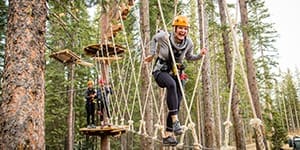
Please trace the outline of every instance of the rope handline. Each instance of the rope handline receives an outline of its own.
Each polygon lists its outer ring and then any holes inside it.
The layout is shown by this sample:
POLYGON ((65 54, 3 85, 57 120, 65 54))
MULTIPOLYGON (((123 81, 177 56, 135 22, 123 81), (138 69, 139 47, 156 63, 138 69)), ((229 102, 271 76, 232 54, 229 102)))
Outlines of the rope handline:
MULTIPOLYGON (((106 81, 105 81, 108 85, 109 83, 109 78, 111 74, 109 70, 110 62, 111 61, 107 60, 107 68, 103 67, 103 71, 106 73, 103 75, 107 75, 105 77, 106 81)), ((107 101, 106 102, 107 108, 109 108, 109 104, 110 100, 112 104, 113 101, 108 99, 110 98, 109 97, 105 90, 105 88, 102 90, 104 90, 104 94, 106 98, 107 99, 103 99, 107 101)), ((108 46, 108 41, 106 36, 105 38, 105 43, 106 53, 107 57, 109 57, 108 46)), ((116 114, 117 117, 117 111, 116 113, 114 107, 112 107, 112 113, 110 118, 109 118, 112 123, 113 121, 113 114, 116 114)), ((111 110, 106 110, 108 115, 109 114, 111 113, 109 111, 111 110)), ((104 66, 106 62, 104 61, 106 60, 103 60, 103 64, 104 66)), ((117 105, 118 100, 116 99, 115 101, 117 105)), ((104 86, 106 86, 105 83, 104 86)), ((101 52, 103 53, 103 51, 101 52)), ((101 55, 103 56, 105 55, 101 55)), ((103 80, 103 77, 102 78, 103 80)))
MULTIPOLYGON (((167 40, 168 42, 169 50, 171 51, 170 55, 171 53, 171 57, 173 65, 172 68, 174 68, 174 69, 176 73, 177 80, 180 81, 180 78, 178 72, 177 74, 178 70, 177 67, 174 67, 174 64, 176 64, 175 58, 173 52, 171 44, 169 40, 167 40)), ((158 1, 158 4, 161 16, 165 31, 167 31, 167 28, 164 18, 161 5, 160 0, 156 0, 158 1)), ((186 109, 188 108, 186 100, 185 91, 184 93, 183 87, 181 82, 179 82, 179 86, 182 93, 183 101, 184 101, 184 105, 186 109)), ((188 116, 187 116, 192 123, 192 119, 189 113, 188 112, 188 116)), ((169 38, 167 37, 166 37, 167 39, 169 38)))
MULTIPOLYGON (((138 80, 135 73, 135 69, 134 64, 131 58, 132 55, 130 50, 129 50, 129 54, 131 65, 132 68, 134 73, 133 76, 136 87, 135 90, 135 96, 137 96, 139 104, 140 111, 141 117, 141 122, 143 122, 144 118, 142 111, 142 107, 140 95, 138 92, 139 86, 138 84, 140 80, 141 71, 142 65, 140 65, 139 73, 138 78, 138 80)), ((119 12, 121 22, 123 29, 123 35, 124 33, 127 48, 129 49, 128 39, 127 40, 127 35, 124 24, 121 13, 120 9, 118 12, 119 12)), ((145 131, 145 127, 144 125, 144 129, 145 131)), ((130 114, 133 115, 133 114, 134 113, 130 114)))
POLYGON ((174 0, 174 14, 173 18, 175 18, 177 15, 177 10, 178 0, 174 0))
MULTIPOLYGON (((192 125, 193 123, 187 102, 184 90, 183 89, 182 83, 180 82, 179 81, 179 86, 182 93, 183 101, 184 101, 184 105, 187 110, 188 114, 187 113, 187 118, 191 123, 192 125)), ((161 5, 160 0, 156 0, 158 1, 158 4, 160 12, 164 27, 164 28, 167 32, 167 26, 166 26, 163 14, 161 5)), ((176 64, 175 59, 173 52, 174 51, 170 48, 172 47, 169 39, 168 41, 168 45, 170 49, 168 49, 172 52, 170 53, 171 55, 172 60, 173 64, 173 65, 176 64)), ((194 138, 195 145, 199 145, 198 142, 198 138, 196 133, 195 130, 192 130, 193 134, 193 138, 194 138)), ((177 73, 178 71, 176 66, 171 66, 174 68, 174 69, 176 73, 177 80, 180 81, 180 78, 178 73, 177 73)), ((181 141, 183 141, 183 139, 184 133, 181 137, 181 141)), ((205 56, 205 54, 202 59, 202 61, 204 60, 205 56)))
MULTIPOLYGON (((128 41, 127 36, 127 35, 124 24, 123 20, 121 16, 122 16, 121 13, 120 9, 118 12, 119 12, 120 18, 121 23, 123 28, 123 35, 125 36, 126 46, 128 48, 129 56, 131 65, 131 69, 132 68, 134 73, 133 75, 134 81, 136 85, 136 89, 139 89, 138 83, 137 80, 138 82, 135 72, 135 67, 132 59, 132 55, 130 50, 128 41)), ((140 96, 141 95, 137 94, 139 101, 140 103, 140 96)))
MULTIPOLYGON (((192 95, 190 105, 187 109, 188 109, 187 112, 190 112, 193 105, 194 99, 195 99, 196 91, 198 87, 198 85, 200 78, 201 72, 203 65, 206 54, 205 56, 204 54, 201 60, 200 67, 198 68, 198 72, 195 84, 192 95)), ((203 31, 201 35, 203 40, 202 44, 201 44, 204 49, 206 47, 206 43, 204 42, 205 38, 205 33, 204 16, 204 4, 203 0, 200 0, 201 14, 202 21, 201 24, 202 31, 203 31)), ((193 137, 195 141, 196 145, 197 144, 199 143, 198 138, 196 132, 194 128, 190 129, 192 130, 193 137)), ((182 144, 184 139, 184 135, 186 130, 184 130, 184 132, 180 139, 180 144, 182 144)), ((185 126, 189 125, 188 124, 188 118, 186 118, 185 122, 185 126)), ((191 122, 189 123, 193 124, 195 123, 191 122)))
POLYGON ((262 132, 260 126, 262 126, 262 123, 260 119, 258 117, 257 119, 256 111, 254 106, 253 101, 250 90, 247 77, 245 71, 243 64, 242 57, 239 50, 237 42, 237 38, 235 30, 231 21, 231 19, 229 19, 229 13, 227 8, 226 1, 224 0, 224 6, 227 17, 228 22, 230 25, 231 33, 232 31, 233 40, 237 49, 234 49, 237 54, 240 64, 240 65, 242 72, 245 84, 245 88, 246 88, 250 103, 252 111, 254 117, 255 118, 250 120, 250 125, 252 125, 255 129, 259 142, 259 146, 261 149, 265 149, 265 146, 262 137, 262 132))
MULTIPOLYGON (((118 71, 117 71, 118 73, 119 81, 122 81, 121 76, 121 72, 120 74, 121 70, 119 65, 119 61, 117 58, 116 62, 118 71)), ((124 90, 124 86, 123 82, 119 82, 121 85, 121 94, 123 97, 125 101, 127 101, 124 90)), ((115 40, 113 35, 112 38, 112 45, 113 43, 115 57, 119 57, 117 55, 115 44, 115 40)), ((121 112, 120 108, 120 104, 118 102, 117 98, 117 94, 114 94, 116 98, 117 102, 118 106, 117 104, 118 111, 120 111, 119 115, 121 116, 119 117, 122 117, 122 112, 121 112)), ((123 113, 125 113, 126 110, 128 110, 128 106, 125 105, 126 108, 125 109, 123 113)), ((111 29, 111 34, 113 34, 113 31, 111 26, 110 31, 111 29)), ((123 122, 120 123, 123 125, 123 122)), ((121 118, 121 120, 122 119, 124 118, 121 118)))
MULTIPOLYGON (((115 113, 115 124, 118 125, 118 124, 117 120, 119 115, 121 116, 121 113, 120 104, 118 100, 117 94, 113 94, 115 99, 115 101, 113 102, 116 102, 111 104, 113 104, 112 107, 114 110, 116 106, 117 107, 117 111, 113 111, 112 115, 113 117, 115 113)), ((113 90, 115 90, 116 89, 114 84, 114 80, 115 79, 111 78, 111 85, 113 90)), ((114 53, 116 51, 114 38, 112 35, 112 41, 114 49, 114 53)), ((110 26, 111 34, 112 32, 112 27, 110 26)), ((117 61, 119 60, 116 60, 117 66, 119 62, 117 61)), ((110 73, 111 75, 112 77, 112 72, 110 73)), ((117 55, 114 56, 117 57, 117 55)), ((113 118, 114 117, 110 118, 113 119, 113 118)), ((107 55, 109 56, 108 53, 107 55)))
MULTIPOLYGON (((161 104, 160 102, 160 108, 161 109, 157 110, 158 114, 158 119, 155 127, 154 138, 158 137, 157 136, 158 129, 159 130, 161 131, 161 135, 164 135, 163 128, 161 120, 161 117, 163 109, 163 105, 165 96, 162 96, 161 101, 160 99, 161 104)), ((154 96, 155 102, 156 104, 156 100, 153 90, 153 89, 151 86, 152 94, 153 98, 154 96)), ((165 95, 166 91, 164 88, 163 93, 164 91, 163 95, 165 95)))
MULTIPOLYGON (((227 118, 225 122, 223 123, 225 126, 225 136, 224 140, 225 148, 228 148, 229 140, 229 129, 232 124, 230 120, 231 108, 231 106, 233 95, 234 80, 235 74, 235 68, 236 62, 235 64, 236 52, 237 52, 239 48, 238 49, 238 44, 236 38, 236 29, 234 28, 233 27, 227 8, 225 8, 225 12, 228 17, 227 18, 232 34, 233 38, 233 46, 232 63, 231 73, 230 82, 230 90, 228 102, 227 113, 227 118)), ((226 3, 227 2, 224 2, 224 6, 226 3)))
MULTIPOLYGON (((158 114, 158 123, 155 124, 155 129, 153 138, 156 138, 157 137, 157 133, 159 129, 162 130, 161 122, 160 118, 161 118, 160 116, 162 111, 160 110, 162 109, 158 110, 158 108, 157 101, 155 96, 154 95, 152 84, 151 80, 152 76, 149 76, 149 80, 150 82, 148 83, 148 87, 146 95, 146 99, 143 111, 143 116, 145 115, 147 103, 149 96, 150 91, 152 93, 152 97, 154 101, 155 111, 156 109, 156 114, 158 114)), ((152 63, 152 68, 151 66, 150 72, 148 67, 146 67, 146 73, 147 71, 150 75, 151 73, 152 72, 154 63, 152 63)), ((141 47, 143 51, 145 47, 144 48, 144 43, 141 38, 141 47)), ((143 57, 145 56, 144 52, 143 54, 142 52, 143 57)), ((141 34, 140 35, 140 37, 142 37, 141 34)), ((140 33, 142 32, 138 32, 140 33)), ((163 106, 162 104, 161 106, 163 106)))
MULTIPOLYGON (((151 91, 153 100, 154 100, 155 109, 157 114, 158 114, 158 118, 157 122, 154 126, 155 128, 154 132, 154 136, 152 138, 153 140, 157 139, 157 134, 158 130, 160 130, 163 136, 163 130, 162 132, 163 126, 161 124, 161 117, 160 117, 162 112, 163 104, 163 98, 161 102, 162 102, 160 110, 158 110, 157 101, 157 100, 154 94, 153 87, 151 83, 151 76, 148 78, 150 78, 149 81, 150 81, 148 86, 151 91)), ((159 20, 157 18, 156 23, 156 32, 158 29, 159 20)), ((152 63, 152 66, 149 73, 148 68, 146 68, 150 75, 153 69, 154 63, 152 63)), ((144 49, 144 45, 142 40, 141 38, 142 44, 141 43, 142 49, 144 49)), ((145 97, 148 97, 149 90, 147 90, 147 96, 145 97)), ((140 33, 140 37, 142 37, 141 34, 141 30, 140 33)), ((146 45, 148 46, 150 43, 150 42, 146 45)))

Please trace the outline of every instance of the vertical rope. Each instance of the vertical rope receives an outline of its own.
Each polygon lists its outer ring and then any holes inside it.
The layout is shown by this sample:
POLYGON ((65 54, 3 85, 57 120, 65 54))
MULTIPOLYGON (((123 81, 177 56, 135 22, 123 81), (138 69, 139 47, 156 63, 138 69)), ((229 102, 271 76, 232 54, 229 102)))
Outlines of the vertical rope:
POLYGON ((174 17, 173 17, 174 19, 177 15, 177 10, 178 0, 174 0, 174 17))
POLYGON ((237 42, 237 38, 236 31, 233 27, 233 24, 230 19, 228 10, 226 0, 224 0, 224 6, 227 17, 228 23, 230 24, 230 28, 232 33, 234 44, 235 48, 236 46, 235 52, 239 55, 237 55, 240 62, 240 65, 245 84, 245 88, 246 88, 250 103, 252 111, 254 118, 250 120, 250 125, 252 125, 255 130, 256 134, 257 134, 259 146, 261 150, 265 149, 265 146, 263 141, 262 132, 260 126, 262 126, 262 123, 260 119, 258 118, 257 117, 250 90, 247 77, 245 71, 243 64, 242 57, 239 51, 238 45, 237 42))
MULTIPOLYGON (((120 63, 119 65, 119 60, 116 60, 117 68, 118 75, 119 81, 120 81, 122 82, 119 82, 121 86, 121 94, 126 102, 128 101, 128 98, 127 100, 124 88, 124 85, 122 81, 121 74, 120 63)), ((124 125, 124 114, 127 112, 129 116, 129 109, 127 103, 125 103, 125 108, 123 114, 123 116, 120 108, 120 104, 118 100, 117 101, 117 107, 119 114, 121 117, 121 125, 124 125)), ((113 43, 115 57, 117 58, 117 54, 115 42, 114 37, 115 36, 112 36, 112 45, 113 43)), ((112 27, 110 28, 111 30, 111 34, 113 35, 113 32, 112 27)), ((112 81, 112 85, 114 85, 113 83, 113 79, 112 81)), ((115 96, 117 96, 116 93, 115 96)))

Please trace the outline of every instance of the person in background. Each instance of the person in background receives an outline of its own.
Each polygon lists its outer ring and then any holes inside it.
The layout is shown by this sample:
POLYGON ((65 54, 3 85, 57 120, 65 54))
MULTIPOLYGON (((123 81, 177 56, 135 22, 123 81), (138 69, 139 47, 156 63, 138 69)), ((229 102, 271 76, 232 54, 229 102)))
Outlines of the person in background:
POLYGON ((93 81, 88 81, 87 86, 88 86, 85 92, 86 105, 86 109, 87 117, 86 115, 87 123, 87 128, 96 128, 95 123, 95 105, 96 101, 95 99, 96 95, 96 91, 93 87, 93 81))
POLYGON ((192 54, 194 48, 193 43, 190 38, 187 37, 189 30, 189 26, 188 17, 180 15, 175 17, 172 23, 173 28, 173 32, 160 31, 154 35, 150 43, 150 55, 145 58, 145 62, 151 62, 156 55, 158 57, 156 58, 152 74, 155 80, 160 87, 167 89, 167 98, 168 114, 166 124, 165 134, 163 138, 163 144, 173 146, 178 144, 175 135, 182 135, 183 131, 178 118, 178 114, 182 97, 182 93, 179 86, 179 82, 183 82, 177 80, 176 74, 179 73, 181 80, 187 80, 187 75, 182 73, 185 68, 183 64, 184 59, 193 61, 201 59, 204 54, 205 56, 207 49, 205 48, 201 49, 200 53, 196 55, 192 54), (175 63, 174 65, 171 56, 171 51, 175 58, 176 65, 175 63), (177 68, 178 72, 173 68, 175 65, 177 68), (169 47, 169 42, 171 43, 171 47, 169 47))
POLYGON ((113 94, 112 88, 108 85, 104 85, 106 84, 105 80, 101 79, 99 81, 99 86, 97 90, 97 97, 98 113, 100 116, 101 127, 102 126, 109 125, 109 120, 111 116, 110 117, 109 102, 109 95, 113 94), (106 115, 106 117, 103 116, 106 115))

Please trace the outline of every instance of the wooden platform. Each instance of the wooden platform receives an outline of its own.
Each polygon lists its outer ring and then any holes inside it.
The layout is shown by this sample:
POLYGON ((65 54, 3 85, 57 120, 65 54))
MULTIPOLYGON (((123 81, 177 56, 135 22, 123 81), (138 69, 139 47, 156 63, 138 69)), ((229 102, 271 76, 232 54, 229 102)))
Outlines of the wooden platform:
POLYGON ((96 126, 96 128, 81 128, 80 131, 81 132, 86 135, 93 136, 118 136, 126 132, 129 128, 129 126, 116 126, 113 125, 109 126, 100 127, 102 126, 96 126))
POLYGON ((69 49, 65 49, 60 51, 50 54, 52 55, 48 56, 51 58, 53 58, 64 64, 72 64, 74 63, 79 64, 85 66, 89 66, 89 67, 93 66, 93 64, 86 62, 82 60, 81 59, 79 56, 70 50, 69 49))
POLYGON ((117 55, 115 54, 116 52, 118 56, 120 54, 124 52, 125 52, 125 48, 124 48, 121 46, 117 45, 113 46, 113 44, 106 44, 108 45, 103 44, 99 45, 101 44, 92 44, 94 45, 90 45, 84 48, 84 50, 85 54, 90 56, 93 57, 107 57, 113 56, 117 55), (97 51, 100 54, 97 56, 97 51), (101 50, 102 48, 102 52, 101 50))
POLYGON ((50 55, 50 57, 55 59, 62 63, 73 63, 77 61, 78 60, 80 60, 80 57, 70 50, 69 49, 65 49, 54 53, 50 55))

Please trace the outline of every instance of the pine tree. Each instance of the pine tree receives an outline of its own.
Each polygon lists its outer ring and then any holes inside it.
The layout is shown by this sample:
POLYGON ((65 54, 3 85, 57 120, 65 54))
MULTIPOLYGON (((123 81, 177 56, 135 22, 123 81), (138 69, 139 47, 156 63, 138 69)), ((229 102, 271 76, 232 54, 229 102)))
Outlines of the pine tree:
MULTIPOLYGON (((50 55, 54 52, 65 49, 69 49, 81 56, 83 60, 88 60, 83 51, 84 47, 90 44, 94 44, 96 35, 88 20, 89 18, 85 4, 83 1, 67 1, 63 3, 56 1, 51 1, 49 4, 50 10, 47 39, 47 51, 46 56, 50 55)), ((69 109, 68 104, 68 95, 67 95, 70 84, 68 75, 69 71, 67 67, 53 59, 47 58, 46 82, 47 80, 46 89, 46 111, 45 115, 46 121, 46 146, 49 148, 61 148, 65 145, 67 137, 67 120, 66 120, 69 109)), ((74 140, 76 144, 83 140, 83 136, 77 131, 86 124, 85 119, 84 91, 86 87, 86 82, 95 78, 93 69, 79 66, 75 66, 75 76, 74 111, 74 121, 75 135, 74 140)))
MULTIPOLYGON (((273 70, 272 72, 272 68, 276 68, 278 65, 277 57, 278 59, 278 50, 273 46, 275 41, 277 37, 277 33, 274 29, 274 24, 267 21, 270 16, 267 8, 266 8, 264 0, 257 0, 249 2, 249 32, 251 36, 252 46, 253 52, 254 50, 255 63, 257 70, 257 76, 260 94, 261 99, 259 100, 264 103, 264 119, 272 120, 272 115, 271 111, 273 107, 273 103, 272 102, 275 97, 271 96, 274 91, 274 86, 277 76, 273 70)), ((266 128, 267 132, 271 132, 272 126, 269 121, 265 121, 266 123, 266 128)))
POLYGON ((284 95, 283 99, 285 103, 285 108, 287 111, 287 125, 290 130, 290 131, 295 132, 296 129, 299 128, 299 115, 298 117, 299 109, 299 104, 296 87, 295 84, 293 77, 290 71, 288 69, 288 71, 284 77, 284 79, 282 85, 283 85, 282 87, 283 95, 284 95))
POLYGON ((280 122, 282 118, 280 116, 277 111, 272 111, 273 119, 271 120, 271 124, 273 128, 271 139, 272 143, 272 149, 276 150, 281 149, 282 145, 286 142, 287 136, 287 132, 283 125, 278 122, 280 122))
POLYGON ((45 66, 45 59, 44 55, 45 51, 45 45, 46 23, 47 8, 45 0, 35 1, 22 1, 10 0, 7 25, 7 35, 5 47, 5 64, 3 74, 3 84, 2 86, 3 92, 2 96, 3 100, 0 106, 0 114, 1 118, 0 123, 0 149, 45 149, 44 128, 45 130, 44 118, 45 80, 44 82, 45 66))

